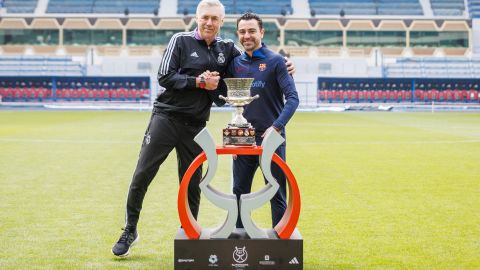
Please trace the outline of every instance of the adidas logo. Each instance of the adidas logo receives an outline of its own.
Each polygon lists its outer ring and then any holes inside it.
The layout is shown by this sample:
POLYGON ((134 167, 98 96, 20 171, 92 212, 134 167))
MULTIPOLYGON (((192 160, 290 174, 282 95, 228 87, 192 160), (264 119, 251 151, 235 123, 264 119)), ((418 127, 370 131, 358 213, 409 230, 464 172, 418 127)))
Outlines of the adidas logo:
POLYGON ((195 57, 199 57, 196 51, 195 51, 189 56, 195 57))
POLYGON ((297 258, 295 257, 289 261, 289 264, 299 264, 299 262, 297 258))

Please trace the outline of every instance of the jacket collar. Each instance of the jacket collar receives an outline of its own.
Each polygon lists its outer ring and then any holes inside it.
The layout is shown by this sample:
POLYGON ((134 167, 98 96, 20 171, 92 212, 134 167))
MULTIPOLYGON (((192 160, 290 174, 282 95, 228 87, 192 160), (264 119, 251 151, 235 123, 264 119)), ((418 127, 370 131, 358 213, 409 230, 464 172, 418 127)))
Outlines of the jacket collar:
POLYGON ((266 52, 265 54, 266 46, 262 41, 262 46, 258 49, 254 51, 253 50, 252 57, 250 57, 245 51, 242 56, 242 57, 244 60, 261 59, 265 59, 266 57, 266 52))
MULTIPOLYGON (((206 44, 205 40, 201 36, 199 32, 198 28, 195 28, 194 33, 194 38, 198 41, 202 42, 202 43, 206 44)), ((214 45, 217 41, 218 37, 216 37, 212 42, 210 45, 214 45)))

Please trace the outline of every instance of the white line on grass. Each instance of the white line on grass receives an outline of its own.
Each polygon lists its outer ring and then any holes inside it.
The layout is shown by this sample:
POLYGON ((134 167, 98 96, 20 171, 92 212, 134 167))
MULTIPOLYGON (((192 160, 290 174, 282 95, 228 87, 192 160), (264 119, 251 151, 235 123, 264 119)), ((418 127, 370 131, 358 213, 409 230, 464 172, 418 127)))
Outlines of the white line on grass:
POLYGON ((456 140, 448 141, 442 140, 444 141, 394 141, 396 142, 390 141, 376 141, 354 142, 289 142, 288 145, 348 145, 346 144, 355 145, 383 145, 381 144, 390 145, 413 144, 461 144, 476 143, 480 143, 480 140, 456 140))
POLYGON ((140 141, 128 141, 96 140, 87 140, 81 139, 77 140, 69 139, 34 139, 26 138, 22 139, 18 138, 0 137, 0 142, 9 142, 32 143, 57 143, 80 144, 139 144, 142 142, 140 141))
MULTIPOLYGON (((480 143, 480 140, 442 140, 438 141, 374 141, 352 142, 326 142, 322 141, 314 142, 289 142, 289 145, 333 145, 331 144, 340 145, 345 145, 349 144, 354 145, 363 145, 386 144, 455 144, 476 143, 480 143)), ((33 143, 57 143, 80 144, 140 144, 141 141, 118 141, 106 140, 85 140, 81 139, 77 140, 67 139, 35 139, 23 138, 25 139, 18 138, 0 137, 0 142, 10 142, 33 143)))

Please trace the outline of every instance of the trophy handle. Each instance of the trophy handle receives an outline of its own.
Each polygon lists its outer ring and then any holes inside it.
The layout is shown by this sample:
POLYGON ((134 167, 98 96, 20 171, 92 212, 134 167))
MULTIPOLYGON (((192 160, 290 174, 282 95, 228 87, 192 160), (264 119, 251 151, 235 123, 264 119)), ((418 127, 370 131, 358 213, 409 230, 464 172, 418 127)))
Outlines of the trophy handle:
POLYGON ((257 93, 255 96, 251 97, 250 101, 252 101, 259 98, 260 97, 257 93))
POLYGON ((259 98, 259 95, 258 94, 254 96, 252 96, 243 101, 241 105, 243 105, 241 106, 247 105, 253 101, 254 100, 259 98))
POLYGON ((223 96, 224 95, 219 95, 219 98, 227 102, 228 102, 228 98, 223 96))

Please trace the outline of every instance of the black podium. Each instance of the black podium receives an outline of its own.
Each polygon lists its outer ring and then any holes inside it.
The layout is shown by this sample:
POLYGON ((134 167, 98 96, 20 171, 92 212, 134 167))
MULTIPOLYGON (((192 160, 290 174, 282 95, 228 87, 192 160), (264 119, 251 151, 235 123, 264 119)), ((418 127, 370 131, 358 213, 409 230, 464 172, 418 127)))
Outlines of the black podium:
POLYGON ((250 239, 243 229, 237 229, 232 233, 228 239, 210 239, 208 232, 202 232, 202 238, 195 240, 190 240, 185 234, 182 228, 178 230, 174 243, 174 257, 175 261, 174 266, 174 270, 230 269, 234 270, 253 269, 259 269, 292 270, 303 269, 303 240, 301 235, 296 228, 290 239, 285 240, 279 239, 276 233, 273 229, 267 229, 269 239, 250 239))

